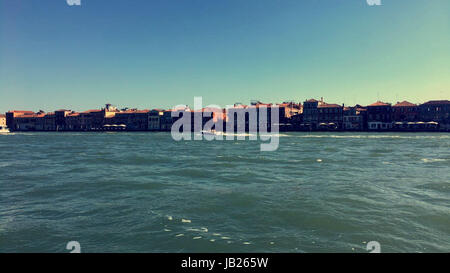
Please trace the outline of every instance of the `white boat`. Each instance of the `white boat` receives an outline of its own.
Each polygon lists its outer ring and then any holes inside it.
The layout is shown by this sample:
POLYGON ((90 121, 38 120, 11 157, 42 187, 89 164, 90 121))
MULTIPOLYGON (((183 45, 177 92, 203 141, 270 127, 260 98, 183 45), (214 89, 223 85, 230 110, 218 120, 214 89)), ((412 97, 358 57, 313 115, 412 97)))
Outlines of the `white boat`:
POLYGON ((207 131, 203 130, 202 133, 204 135, 225 135, 224 132, 220 131, 217 131, 213 129, 214 130, 207 131))
POLYGON ((202 133, 204 135, 215 135, 216 134, 215 130, 211 130, 209 131, 203 130, 202 133))
POLYGON ((0 134, 3 134, 10 133, 10 131, 7 127, 3 126, 0 126, 0 134))

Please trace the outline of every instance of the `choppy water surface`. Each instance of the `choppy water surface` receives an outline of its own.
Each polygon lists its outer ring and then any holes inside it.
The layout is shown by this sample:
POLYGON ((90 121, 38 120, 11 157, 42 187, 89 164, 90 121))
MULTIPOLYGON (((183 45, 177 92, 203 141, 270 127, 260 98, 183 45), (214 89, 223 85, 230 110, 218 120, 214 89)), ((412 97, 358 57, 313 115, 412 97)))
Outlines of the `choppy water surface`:
POLYGON ((365 252, 368 241, 380 241, 382 252, 450 252, 450 134, 289 133, 281 135, 279 149, 275 152, 260 152, 258 141, 202 141, 174 142, 169 133, 18 133, 0 136, 0 252, 68 252, 65 248, 68 241, 80 241, 82 252, 365 252))

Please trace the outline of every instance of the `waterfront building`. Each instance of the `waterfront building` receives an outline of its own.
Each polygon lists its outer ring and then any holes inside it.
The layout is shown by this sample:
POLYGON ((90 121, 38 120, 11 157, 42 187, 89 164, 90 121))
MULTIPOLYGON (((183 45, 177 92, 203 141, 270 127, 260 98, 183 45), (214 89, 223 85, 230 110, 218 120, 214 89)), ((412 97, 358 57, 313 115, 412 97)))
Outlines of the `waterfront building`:
POLYGON ((62 130, 66 130, 66 116, 72 112, 71 110, 61 109, 55 111, 55 127, 57 131, 62 130))
POLYGON ((323 103, 318 104, 317 111, 317 119, 319 124, 319 128, 324 129, 329 129, 333 130, 342 128, 343 116, 343 106, 336 104, 330 104, 322 102, 323 103))
POLYGON ((281 111, 278 105, 274 105, 270 103, 263 103, 258 101, 254 101, 249 105, 245 105, 237 103, 232 107, 226 109, 226 114, 224 114, 224 119, 226 122, 225 130, 233 130, 236 132, 254 132, 261 129, 260 127, 267 128, 268 131, 270 131, 273 124, 272 121, 272 112, 274 111, 274 107, 278 107, 279 115, 281 120, 286 120, 286 114, 284 106, 281 111))
POLYGON ((420 105, 419 106, 419 115, 422 122, 438 122, 440 130, 450 130, 450 100, 432 100, 434 101, 429 101, 420 105))
POLYGON ((392 122, 393 112, 392 107, 390 103, 386 103, 379 101, 367 106, 368 124, 368 130, 388 130, 392 128, 392 122))
POLYGON ((99 120, 99 114, 101 110, 89 110, 82 112, 71 112, 66 115, 65 120, 65 125, 64 130, 76 131, 99 130, 103 125, 103 119, 99 120), (91 113, 96 113, 96 118, 94 123, 94 115, 91 113))
POLYGON ((30 111, 24 111, 12 110, 14 111, 10 111, 5 114, 6 120, 6 124, 8 128, 12 131, 16 130, 17 129, 16 122, 16 118, 25 114, 30 115, 34 114, 34 112, 30 111))
POLYGON ((302 127, 312 129, 338 129, 342 127, 343 117, 343 106, 336 104, 329 104, 324 102, 322 97, 320 101, 313 99, 306 100, 303 104, 303 120, 302 127))
POLYGON ((297 122, 298 125, 298 117, 294 118, 292 117, 297 116, 299 116, 302 112, 302 107, 301 103, 289 102, 284 102, 282 103, 277 105, 279 109, 279 121, 280 125, 279 130, 282 131, 289 131, 294 130, 295 124, 293 123, 297 122))
MULTIPOLYGON (((180 107, 172 109, 166 110, 164 111, 162 116, 161 117, 161 131, 171 131, 172 127, 172 126, 177 120, 182 118, 183 116, 184 115, 188 113, 191 114, 191 113, 191 109, 187 106, 180 106, 180 107)), ((189 124, 190 127, 192 124, 192 120, 189 124)), ((191 115, 191 119, 192 119, 192 115, 191 115)))
POLYGON ((392 106, 393 112, 393 121, 398 122, 406 122, 404 123, 418 121, 419 119, 419 109, 418 105, 411 103, 407 101, 402 101, 404 102, 396 102, 398 103, 392 106))
POLYGON ((289 122, 292 117, 294 116, 302 113, 302 107, 301 103, 289 102, 285 102, 276 105, 279 107, 279 117, 280 123, 285 123, 289 122))
POLYGON ((270 131, 273 125, 272 114, 276 106, 279 114, 279 121, 277 125, 281 131, 302 130, 368 130, 443 131, 450 131, 450 100, 431 101, 418 105, 405 101, 393 105, 379 101, 366 107, 358 105, 351 107, 344 107, 343 105, 324 103, 323 98, 319 101, 312 99, 305 101, 303 106, 292 102, 285 102, 280 104, 264 103, 255 100, 249 105, 236 104, 232 107, 227 109, 205 108, 193 112, 187 105, 177 109, 165 110, 156 109, 150 110, 125 109, 119 110, 110 104, 106 104, 105 108, 78 112, 63 109, 50 113, 26 111, 9 111, 4 115, 0 115, 0 125, 5 124, 12 131, 59 131, 68 130, 72 131, 107 130, 154 131, 170 131, 173 123, 188 112, 191 118, 190 126, 192 131, 204 129, 206 124, 212 125, 211 121, 215 122, 213 126, 208 126, 207 130, 218 130, 217 122, 222 122, 223 130, 230 129, 241 132, 245 131, 260 130, 262 125, 270 131), (201 120, 201 125, 194 126, 197 120, 201 120), (178 112, 172 117, 174 111, 178 112))
POLYGON ((204 129, 208 123, 208 128, 206 129, 221 131, 223 132, 225 127, 226 114, 224 109, 211 107, 206 107, 201 110, 202 112, 202 128, 204 129), (220 126, 217 129, 216 126, 220 126))
MULTIPOLYGON (((256 129, 260 132, 261 128, 267 128, 268 131, 271 131, 272 124, 272 112, 274 107, 278 107, 270 103, 264 103, 257 101, 259 102, 252 102, 248 109, 250 110, 254 109, 256 113, 256 118, 257 122, 256 125, 256 129)), ((284 107, 282 107, 282 110, 278 109, 279 113, 278 115, 279 123, 283 121, 284 122, 286 118, 286 113, 284 107)), ((250 131, 250 127, 249 118, 248 114, 246 112, 246 131, 250 131)))
POLYGON ((0 127, 6 127, 6 115, 0 114, 0 127))
POLYGON ((317 127, 318 123, 318 107, 321 102, 314 99, 308 99, 310 100, 306 100, 303 104, 303 126, 308 127, 311 129, 315 129, 317 127))
POLYGON ((354 131, 358 131, 365 130, 366 128, 366 113, 367 113, 366 109, 365 109, 358 105, 357 105, 353 107, 344 107, 343 112, 343 127, 341 127, 345 130, 354 131))
POLYGON ((15 130, 20 131, 42 131, 44 128, 44 121, 43 116, 44 118, 45 114, 41 112, 37 113, 25 113, 19 116, 15 117, 15 130))
POLYGON ((119 112, 117 108, 118 107, 116 107, 111 104, 107 103, 106 105, 105 103, 105 110, 108 114, 109 113, 119 112))
POLYGON ((292 130, 304 130, 303 125, 302 127, 303 121, 303 113, 301 113, 291 116, 290 121, 293 126, 292 130))
POLYGON ((254 113, 250 113, 248 105, 239 104, 241 103, 236 103, 231 108, 226 109, 227 113, 226 121, 227 121, 225 129, 226 131, 230 130, 234 130, 234 132, 244 132, 249 130, 249 125, 251 118, 255 123, 257 122, 256 111, 254 113))
POLYGON ((148 130, 149 126, 149 114, 150 110, 142 110, 133 109, 125 111, 117 112, 113 116, 105 117, 106 122, 102 126, 106 124, 113 125, 121 126, 126 125, 126 130, 133 131, 144 131, 148 130))
POLYGON ((153 131, 159 131, 161 128, 161 118, 164 114, 164 111, 159 109, 154 109, 150 111, 148 115, 148 130, 153 131))
POLYGON ((172 115, 172 111, 174 110, 166 110, 162 113, 164 114, 160 117, 161 131, 170 131, 175 119, 179 119, 177 118, 173 118, 172 115))
POLYGON ((81 131, 99 130, 103 130, 111 118, 115 117, 115 114, 119 112, 116 108, 110 104, 106 104, 105 108, 88 110, 83 112, 76 112, 70 111, 69 113, 65 113, 65 118, 64 130, 72 130, 76 131, 83 130, 81 131))
POLYGON ((105 118, 107 118, 106 113, 106 109, 100 109, 102 110, 96 109, 92 109, 94 110, 90 110, 83 112, 84 116, 88 122, 88 129, 91 130, 101 130, 105 124, 105 118))
POLYGON ((203 125, 209 120, 213 118, 211 117, 206 117, 208 116, 212 113, 209 112, 205 113, 207 115, 203 115, 204 113, 204 109, 199 109, 201 110, 187 110, 188 113, 189 111, 191 123, 190 125, 191 131, 196 132, 201 132, 203 129, 203 125), (195 123, 197 119, 198 124, 196 126, 195 123))
MULTIPOLYGON (((86 124, 86 119, 81 117, 81 113, 74 112, 70 112, 72 113, 67 114, 65 120, 65 126, 66 126, 64 130, 76 130, 74 131, 81 130, 87 130, 88 128, 88 126, 86 124)), ((83 112, 84 117, 88 116, 88 114, 84 113, 83 112)))
POLYGON ((44 115, 43 120, 43 130, 46 131, 52 131, 56 130, 55 123, 55 114, 52 112, 44 115))

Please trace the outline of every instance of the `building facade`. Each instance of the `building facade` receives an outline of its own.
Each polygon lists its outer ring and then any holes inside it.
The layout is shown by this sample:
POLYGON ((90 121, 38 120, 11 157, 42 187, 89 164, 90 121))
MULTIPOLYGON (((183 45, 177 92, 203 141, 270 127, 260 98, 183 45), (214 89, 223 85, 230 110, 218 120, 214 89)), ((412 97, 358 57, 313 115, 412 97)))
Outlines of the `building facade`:
POLYGON ((0 114, 0 126, 2 127, 6 127, 6 115, 0 114))
POLYGON ((6 120, 6 124, 8 128, 12 131, 17 130, 16 119, 21 116, 26 115, 32 115, 35 113, 31 111, 21 111, 13 110, 15 111, 10 111, 5 114, 6 120))
POLYGON ((367 118, 366 120, 367 114, 366 116, 367 112, 366 109, 361 107, 362 106, 356 105, 358 106, 350 107, 345 107, 343 110, 343 125, 342 129, 352 131, 359 131, 366 130, 367 128, 366 123, 367 125, 367 118))
POLYGON ((450 131, 450 100, 431 101, 418 105, 405 101, 393 105, 379 101, 365 107, 358 105, 351 107, 345 107, 341 105, 324 103, 323 98, 319 101, 311 99, 304 102, 303 106, 290 102, 279 104, 262 103, 258 101, 253 102, 249 105, 236 104, 232 107, 227 109, 204 108, 193 112, 188 106, 177 109, 163 110, 157 109, 149 110, 125 109, 119 110, 108 103, 105 108, 78 112, 63 109, 50 113, 26 111, 9 111, 4 115, 0 115, 0 126, 5 124, 12 131, 93 131, 116 130, 141 131, 170 131, 174 122, 186 114, 190 115, 190 130, 204 130, 208 123, 206 130, 221 130, 217 124, 221 124, 224 130, 230 129, 236 132, 248 132, 254 130, 266 130, 271 131, 271 127, 277 125, 280 131, 296 130, 300 131, 321 130, 353 130, 385 131, 389 130, 398 131, 450 131), (273 116, 278 114, 278 123, 273 116), (202 124, 194 124, 200 120, 202 124))
POLYGON ((37 113, 35 114, 26 114, 19 116, 15 118, 16 130, 21 131, 43 131, 44 129, 44 118, 45 114, 43 113, 37 113))
POLYGON ((396 104, 392 106, 393 112, 393 121, 398 122, 411 122, 418 121, 419 119, 419 109, 418 105, 411 103, 407 101, 402 101, 404 102, 399 102, 396 104))
POLYGON ((393 112, 391 104, 378 101, 368 106, 367 105, 368 125, 368 130, 379 130, 377 131, 387 130, 391 129, 393 124, 392 125, 393 112))
POLYGON ((306 100, 303 104, 303 120, 304 126, 308 126, 312 129, 314 129, 318 127, 318 119, 319 121, 318 114, 318 107, 320 103, 321 105, 321 100, 320 102, 314 99, 308 99, 310 100, 306 100))
POLYGON ((126 130, 135 131, 144 131, 148 130, 149 126, 149 110, 139 110, 133 109, 122 112, 118 112, 112 117, 107 117, 109 125, 115 125, 123 127, 125 124, 126 130))
POLYGON ((336 104, 335 104, 322 103, 318 105, 317 112, 319 127, 323 129, 340 129, 342 128, 343 118, 343 106, 336 104))
POLYGON ((44 116, 43 121, 43 130, 46 131, 54 131, 56 130, 55 121, 55 114, 53 113, 48 113, 44 116))
POLYGON ((153 131, 157 131, 161 130, 161 117, 163 116, 164 112, 163 110, 155 109, 154 109, 150 111, 148 115, 148 130, 153 131))
POLYGON ((161 131, 170 131, 175 119, 177 119, 172 117, 172 110, 165 110, 160 118, 160 121, 161 131))
POLYGON ((434 122, 438 123, 439 128, 446 130, 450 130, 450 100, 436 100, 434 101, 429 101, 423 104, 419 105, 420 118, 422 122, 434 122))

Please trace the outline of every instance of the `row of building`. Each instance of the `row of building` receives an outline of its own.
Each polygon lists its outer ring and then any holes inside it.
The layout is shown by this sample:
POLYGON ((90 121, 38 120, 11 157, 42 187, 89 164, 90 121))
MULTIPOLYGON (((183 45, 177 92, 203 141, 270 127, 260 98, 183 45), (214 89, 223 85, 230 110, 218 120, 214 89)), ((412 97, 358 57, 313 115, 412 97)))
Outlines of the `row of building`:
POLYGON ((239 128, 248 131, 254 117, 259 122, 262 118, 262 113, 269 128, 275 121, 271 112, 276 106, 278 110, 278 125, 281 131, 312 131, 316 130, 367 131, 450 131, 450 101, 446 100, 431 101, 418 105, 406 101, 400 102, 394 105, 378 101, 367 106, 358 105, 349 107, 343 105, 327 103, 322 100, 309 99, 302 103, 287 102, 280 104, 268 104, 257 101, 253 102, 249 105, 235 104, 233 108, 223 109, 205 108, 195 111, 188 108, 164 110, 158 109, 149 110, 127 109, 118 109, 108 103, 104 108, 78 112, 62 109, 50 113, 14 110, 0 116, 0 124, 4 123, 12 131, 118 131, 122 130, 131 131, 170 131, 173 123, 185 113, 192 113, 192 130, 194 130, 194 116, 201 115, 202 126, 212 119, 215 122, 223 123, 224 131, 232 121, 235 130, 240 126, 245 128, 239 128), (176 118, 172 113, 178 111, 176 118), (241 124, 239 119, 244 120, 241 124))
POLYGON ((396 103, 395 105, 379 101, 367 106, 358 105, 351 107, 345 107, 344 105, 330 104, 326 103, 322 100, 316 100, 312 99, 304 102, 302 114, 302 124, 313 129, 351 130, 366 131, 373 131, 371 130, 384 131, 390 130, 399 131, 409 131, 436 130, 449 131, 450 127, 450 101, 444 100, 429 101, 419 105, 405 101, 396 103))

